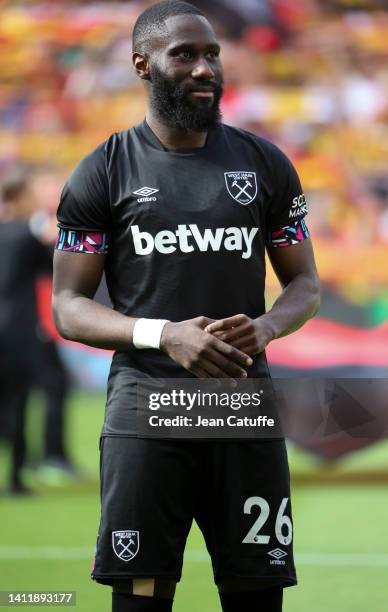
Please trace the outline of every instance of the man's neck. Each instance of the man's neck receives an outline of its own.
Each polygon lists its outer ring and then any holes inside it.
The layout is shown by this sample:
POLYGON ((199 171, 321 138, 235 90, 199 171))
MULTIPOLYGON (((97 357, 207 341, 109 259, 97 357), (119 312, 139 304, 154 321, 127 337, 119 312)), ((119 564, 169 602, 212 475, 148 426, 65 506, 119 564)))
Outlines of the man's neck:
POLYGON ((149 110, 147 111, 146 120, 149 126, 162 145, 167 149, 185 149, 202 148, 205 146, 207 138, 207 132, 195 132, 176 127, 169 126, 164 123, 149 110))

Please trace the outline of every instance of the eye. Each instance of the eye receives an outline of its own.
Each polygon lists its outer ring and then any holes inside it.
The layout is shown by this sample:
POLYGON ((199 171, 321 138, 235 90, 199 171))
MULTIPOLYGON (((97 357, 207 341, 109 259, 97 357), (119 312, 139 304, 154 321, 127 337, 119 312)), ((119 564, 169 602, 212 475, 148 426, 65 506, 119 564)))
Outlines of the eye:
POLYGON ((212 50, 214 51, 209 51, 207 54, 207 58, 211 60, 214 60, 219 58, 220 52, 217 50, 212 50))
POLYGON ((184 50, 181 50, 178 55, 179 58, 186 59, 191 59, 193 55, 192 56, 192 52, 188 49, 184 50))

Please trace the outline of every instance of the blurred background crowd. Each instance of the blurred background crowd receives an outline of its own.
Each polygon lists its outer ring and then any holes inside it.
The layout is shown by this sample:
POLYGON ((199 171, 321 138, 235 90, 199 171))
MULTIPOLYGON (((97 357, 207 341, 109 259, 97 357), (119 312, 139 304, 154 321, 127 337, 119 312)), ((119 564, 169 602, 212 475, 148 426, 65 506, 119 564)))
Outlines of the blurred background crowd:
MULTIPOLYGON (((300 173, 309 204, 308 226, 313 237, 324 297, 320 316, 298 332, 298 341, 283 338, 268 351, 274 373, 280 376, 310 372, 320 375, 385 376, 388 372, 388 28, 388 14, 380 0, 190 0, 208 14, 221 40, 226 87, 223 103, 224 122, 250 130, 274 142, 290 156, 300 173)), ((0 182, 2 186, 0 217, 4 224, 16 215, 15 196, 28 201, 21 215, 38 243, 51 252, 55 236, 55 212, 64 181, 80 158, 113 133, 133 125, 144 117, 145 96, 130 64, 130 33, 137 17, 153 0, 83 2, 79 1, 0 1, 0 182), (17 190, 9 190, 16 181, 17 190)), ((62 397, 67 388, 59 360, 64 359, 75 381, 87 387, 104 388, 109 355, 62 342, 60 353, 54 359, 62 397)), ((57 338, 50 317, 50 272, 46 265, 31 268, 31 256, 26 257, 36 292, 36 325, 41 339, 56 346, 57 338)), ((268 305, 280 291, 276 279, 268 274, 268 305)), ((57 447, 48 457, 66 460, 59 435, 57 447)), ((57 414, 56 424, 64 417, 60 400, 47 414, 57 414)), ((23 312, 21 308, 16 328, 22 325, 23 312)), ((0 355, 7 359, 4 343, 0 355)), ((10 328, 3 318, 3 327, 10 328)))
MULTIPOLYGON (((322 279, 350 309, 338 308, 350 323, 369 325, 384 322, 388 311, 386 249, 388 241, 388 140, 386 136, 388 119, 388 14, 382 10, 384 0, 211 0, 194 0, 212 19, 222 40, 226 87, 223 108, 225 122, 246 128, 274 141, 291 156, 300 174, 310 203, 309 226, 315 241, 322 279)), ((3 176, 17 162, 50 167, 58 182, 58 193, 64 180, 79 159, 114 131, 124 129, 142 119, 144 112, 144 92, 130 65, 130 33, 137 16, 152 0, 117 2, 22 2, 2 0, 0 30, 0 171, 3 176)), ((40 193, 40 206, 53 209, 58 199, 51 185, 40 193)))

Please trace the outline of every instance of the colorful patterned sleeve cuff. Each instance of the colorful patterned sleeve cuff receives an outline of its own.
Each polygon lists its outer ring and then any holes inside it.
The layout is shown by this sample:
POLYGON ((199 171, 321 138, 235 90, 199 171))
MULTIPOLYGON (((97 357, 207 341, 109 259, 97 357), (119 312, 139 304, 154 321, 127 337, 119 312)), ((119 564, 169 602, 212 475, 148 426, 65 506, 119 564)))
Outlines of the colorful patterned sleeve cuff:
POLYGON ((60 251, 105 254, 108 252, 109 241, 109 237, 107 233, 101 232, 79 231, 60 228, 55 248, 60 251))
POLYGON ((290 225, 288 225, 276 230, 272 230, 268 232, 267 241, 267 246, 272 247, 286 247, 298 244, 308 238, 309 238, 309 233, 305 221, 301 219, 294 222, 290 225))

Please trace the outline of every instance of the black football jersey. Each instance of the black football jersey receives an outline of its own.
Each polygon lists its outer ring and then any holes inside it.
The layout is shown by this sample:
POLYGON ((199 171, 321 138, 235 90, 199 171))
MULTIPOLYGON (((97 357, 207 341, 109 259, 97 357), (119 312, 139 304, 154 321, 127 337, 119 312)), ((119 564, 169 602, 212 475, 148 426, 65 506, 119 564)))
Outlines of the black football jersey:
MULTIPOLYGON (((58 212, 59 227, 66 230, 102 233, 110 238, 105 267, 107 285, 114 309, 131 317, 157 318, 180 321, 203 315, 216 320, 240 313, 256 318, 265 312, 264 290, 265 282, 265 247, 268 234, 279 228, 286 227, 305 216, 307 210, 298 175, 289 159, 273 143, 245 131, 222 124, 209 132, 204 148, 166 150, 145 121, 128 130, 114 134, 80 162, 64 187, 58 212)), ((109 381, 105 432, 134 434, 135 380, 145 376, 179 378, 191 375, 158 349, 140 350, 128 347, 128 351, 114 353, 109 381)), ((264 353, 254 357, 254 364, 248 370, 249 377, 268 377, 268 368, 264 353)))

